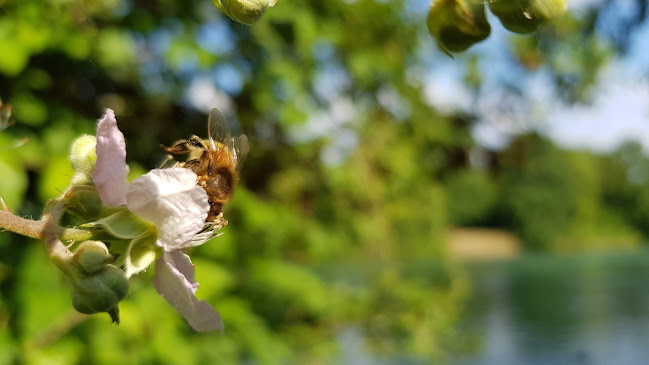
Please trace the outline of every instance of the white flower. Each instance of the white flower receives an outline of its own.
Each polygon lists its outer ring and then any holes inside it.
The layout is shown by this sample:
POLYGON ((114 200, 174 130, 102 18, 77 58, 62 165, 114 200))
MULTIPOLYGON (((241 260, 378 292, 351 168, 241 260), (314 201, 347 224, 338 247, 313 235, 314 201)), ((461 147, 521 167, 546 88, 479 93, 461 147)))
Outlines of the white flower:
POLYGON ((130 211, 155 224, 158 229, 158 235, 157 244, 167 251, 179 250, 193 245, 192 238, 204 227, 209 207, 207 195, 204 189, 196 185, 197 175, 191 170, 184 168, 170 168, 168 169, 155 169, 135 180, 129 187, 126 197, 127 206, 130 211))
POLYGON ((205 190, 196 185, 197 177, 191 170, 183 168, 155 169, 138 178, 129 185, 127 180, 128 168, 125 162, 126 151, 124 137, 118 128, 114 112, 108 109, 104 117, 99 122, 97 129, 97 160, 93 174, 93 181, 103 202, 110 205, 126 205, 129 210, 156 225, 158 233, 157 244, 164 252, 155 265, 154 287, 188 322, 196 331, 223 330, 223 324, 220 314, 204 300, 198 300, 195 294, 199 284, 194 280, 194 266, 182 249, 204 243, 204 239, 195 240, 195 236, 204 228, 209 208, 208 198, 205 190))

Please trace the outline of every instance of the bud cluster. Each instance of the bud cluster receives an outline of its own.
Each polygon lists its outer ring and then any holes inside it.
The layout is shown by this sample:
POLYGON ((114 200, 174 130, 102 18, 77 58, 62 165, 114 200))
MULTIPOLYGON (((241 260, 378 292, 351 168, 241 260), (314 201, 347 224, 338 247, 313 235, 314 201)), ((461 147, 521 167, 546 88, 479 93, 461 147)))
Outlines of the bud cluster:
POLYGON ((567 9, 567 0, 492 0, 488 1, 478 0, 433 0, 428 15, 427 25, 429 32, 436 40, 439 47, 446 52, 463 52, 473 45, 484 40, 489 36, 491 28, 485 14, 485 3, 487 3, 491 11, 500 21, 506 29, 513 32, 523 34, 534 32, 543 24, 562 15, 567 9))
POLYGON ((129 285, 125 272, 110 263, 114 260, 105 244, 99 241, 84 241, 78 247, 71 260, 72 294, 72 302, 75 309, 81 313, 90 314, 100 312, 108 312, 114 321, 119 323, 118 303, 128 295, 129 285))

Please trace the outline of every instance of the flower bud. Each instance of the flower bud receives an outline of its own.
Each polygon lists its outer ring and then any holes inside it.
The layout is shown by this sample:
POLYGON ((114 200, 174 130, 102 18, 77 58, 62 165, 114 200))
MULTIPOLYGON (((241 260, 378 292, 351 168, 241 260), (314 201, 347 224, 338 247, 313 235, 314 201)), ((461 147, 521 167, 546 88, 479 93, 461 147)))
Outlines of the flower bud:
POLYGON ((485 15, 484 4, 481 0, 435 0, 429 11, 427 22, 427 26, 430 34, 435 38, 439 47, 446 52, 463 52, 474 44, 479 42, 485 39, 489 36, 491 29, 485 15))
POLYGON ((91 184, 92 182, 91 176, 96 162, 96 155, 95 151, 96 145, 96 136, 84 135, 75 140, 72 145, 70 159, 74 174, 71 180, 71 185, 91 184))
POLYGON ((73 260, 85 273, 92 274, 96 273, 105 268, 108 264, 114 260, 114 258, 109 252, 105 244, 99 241, 84 241, 79 246, 73 256, 73 260))
POLYGON ((63 198, 65 202, 66 206, 64 215, 62 219, 65 225, 72 226, 93 221, 100 217, 103 208, 103 204, 95 188, 89 185, 74 185, 67 190, 63 198))
POLYGON ((501 0, 489 2, 489 6, 493 14, 497 16, 505 28, 513 32, 523 34, 534 32, 545 22, 554 18, 564 13, 567 7, 567 0, 501 0))
POLYGON ((113 320, 118 321, 113 315, 116 311, 119 303, 128 294, 129 286, 125 273, 120 269, 112 265, 106 265, 103 269, 94 275, 78 277, 73 283, 72 300, 74 308, 81 313, 90 314, 100 312, 107 312, 112 313, 113 320))
POLYGON ((218 8, 225 12, 228 16, 234 20, 244 24, 251 24, 259 20, 263 16, 267 9, 273 6, 277 3, 277 0, 212 0, 218 8))

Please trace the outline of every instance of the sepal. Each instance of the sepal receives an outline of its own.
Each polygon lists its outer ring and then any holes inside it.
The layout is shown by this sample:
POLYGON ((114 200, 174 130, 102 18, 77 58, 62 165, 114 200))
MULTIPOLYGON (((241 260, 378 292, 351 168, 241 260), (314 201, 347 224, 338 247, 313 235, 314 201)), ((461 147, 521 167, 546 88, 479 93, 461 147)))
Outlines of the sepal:
POLYGON ((61 223, 66 226, 74 226, 95 220, 101 216, 103 208, 103 204, 95 188, 90 185, 73 185, 64 193, 63 198, 65 205, 65 209, 61 223))
POLYGON ((131 240, 126 252, 124 270, 128 278, 148 268, 155 260, 160 248, 156 245, 157 235, 157 231, 155 228, 151 228, 131 240))
POLYGON ((115 239, 123 239, 130 240, 142 234, 151 228, 155 229, 155 226, 151 223, 141 218, 136 214, 133 213, 124 206, 117 208, 109 215, 93 222, 82 225, 85 227, 97 228, 115 239))

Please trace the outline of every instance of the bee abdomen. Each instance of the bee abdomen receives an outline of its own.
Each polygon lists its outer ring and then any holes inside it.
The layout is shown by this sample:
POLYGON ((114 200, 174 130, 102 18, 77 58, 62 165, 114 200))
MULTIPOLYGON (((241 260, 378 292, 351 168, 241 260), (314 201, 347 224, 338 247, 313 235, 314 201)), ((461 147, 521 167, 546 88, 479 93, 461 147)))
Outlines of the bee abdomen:
POLYGON ((206 189, 208 194, 216 198, 219 202, 226 203, 230 200, 233 192, 233 176, 230 170, 224 167, 218 169, 214 175, 207 183, 206 189))

